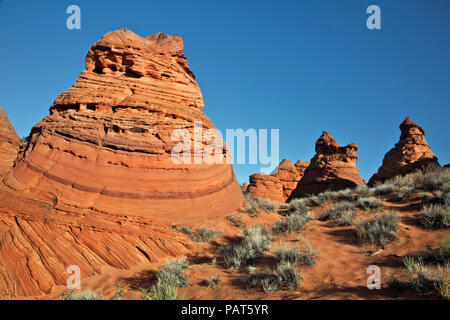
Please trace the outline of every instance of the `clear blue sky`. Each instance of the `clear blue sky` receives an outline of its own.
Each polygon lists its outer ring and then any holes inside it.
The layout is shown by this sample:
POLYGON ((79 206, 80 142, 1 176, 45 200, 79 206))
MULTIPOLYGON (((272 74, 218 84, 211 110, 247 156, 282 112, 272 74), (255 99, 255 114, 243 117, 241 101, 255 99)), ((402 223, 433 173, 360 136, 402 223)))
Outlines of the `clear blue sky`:
MULTIPOLYGON (((378 169, 385 153, 397 142, 400 133, 398 126, 407 115, 426 129, 428 142, 442 165, 450 162, 449 140, 450 72, 450 1, 444 0, 373 0, 213 1, 118 1, 110 0, 83 1, 79 0, 37 1, 0 0, 0 106, 4 108, 20 136, 28 135, 32 126, 48 114, 48 109, 57 96, 72 85, 84 67, 84 58, 90 46, 106 32, 125 27, 142 36, 162 31, 171 34, 178 33, 184 38, 185 54, 203 92, 205 103, 204 111, 219 129, 234 128, 280 128, 280 158, 309 160, 314 154, 314 143, 323 130, 330 131, 341 145, 354 142, 359 146, 357 167, 366 181, 378 169), (366 7, 375 3, 381 7, 382 30, 369 31, 366 27, 366 7), (70 31, 66 27, 66 8, 71 4, 80 5, 82 15, 82 29, 70 31)), ((235 165, 235 171, 241 183, 259 169, 257 165, 235 165)))

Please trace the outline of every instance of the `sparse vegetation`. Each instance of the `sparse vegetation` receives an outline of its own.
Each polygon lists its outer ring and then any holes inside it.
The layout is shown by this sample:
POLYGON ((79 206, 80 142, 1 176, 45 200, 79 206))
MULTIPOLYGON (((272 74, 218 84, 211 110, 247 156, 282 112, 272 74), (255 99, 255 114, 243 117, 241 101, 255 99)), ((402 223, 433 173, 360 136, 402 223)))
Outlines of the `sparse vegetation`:
POLYGON ((267 268, 263 270, 259 271, 251 270, 249 274, 244 277, 244 281, 249 288, 261 288, 266 293, 274 292, 282 288, 286 288, 290 290, 293 290, 298 287, 300 279, 300 274, 298 273, 294 264, 285 261, 278 264, 275 270, 271 270, 267 268))
POLYGON ((173 227, 174 229, 183 233, 187 235, 194 241, 198 243, 206 243, 211 241, 221 234, 220 232, 215 232, 207 228, 201 228, 194 230, 184 227, 179 227, 175 225, 173 227))
POLYGON ((445 205, 437 204, 432 204, 430 205, 425 205, 422 210, 422 213, 420 217, 420 220, 423 226, 428 229, 432 229, 449 228, 450 226, 450 210, 449 206, 445 205))
POLYGON ((302 209, 301 211, 297 210, 292 213, 280 221, 276 222, 272 229, 273 233, 277 234, 284 233, 288 233, 300 231, 304 229, 306 225, 309 221, 314 220, 314 217, 307 209, 305 210, 302 209))
POLYGON ((338 217, 335 221, 335 225, 338 226, 349 226, 353 225, 353 220, 355 216, 356 215, 354 211, 346 211, 342 213, 340 217, 338 217))
POLYGON ((230 215, 225 218, 234 224, 233 225, 239 228, 245 228, 246 226, 246 225, 242 220, 241 218, 236 216, 237 215, 230 215))
POLYGON ((357 195, 357 199, 366 198, 370 197, 373 195, 373 191, 368 187, 364 185, 360 186, 355 187, 355 191, 357 195))
POLYGON ((268 213, 275 212, 279 209, 282 204, 275 201, 272 201, 268 199, 261 198, 257 198, 253 197, 250 193, 245 193, 245 198, 247 202, 247 206, 244 210, 251 215, 256 215, 261 211, 267 212, 268 213))
POLYGON ((375 197, 371 196, 367 196, 369 197, 358 198, 356 202, 356 206, 361 209, 366 210, 378 208, 383 206, 383 202, 379 199, 375 197))
POLYGON ((330 220, 334 220, 342 217, 343 214, 347 212, 354 212, 355 208, 355 204, 351 202, 345 201, 338 203, 331 207, 327 210, 320 216, 319 220, 325 221, 330 220))
POLYGON ((380 214, 375 217, 367 222, 361 223, 357 226, 356 231, 357 237, 361 243, 367 243, 380 246, 385 247, 388 242, 392 241, 397 240, 396 232, 398 232, 399 224, 399 219, 397 213, 390 213, 380 214))
POLYGON ((245 264, 252 263, 260 259, 264 256, 264 252, 270 248, 270 243, 272 239, 271 233, 269 229, 257 226, 256 226, 243 230, 243 236, 241 242, 237 244, 228 245, 221 248, 221 254, 225 261, 228 267, 238 268, 245 264))
POLYGON ((378 196, 383 195, 389 194, 395 191, 396 189, 396 187, 394 183, 390 182, 386 182, 382 183, 377 183, 372 189, 373 193, 378 196))
POLYGON ((396 192, 394 197, 393 200, 398 202, 403 201, 409 200, 411 196, 415 189, 413 188, 415 187, 406 187, 400 189, 396 192))
POLYGON ((217 274, 216 276, 212 276, 206 280, 203 281, 203 284, 207 286, 209 288, 215 288, 219 285, 221 281, 219 276, 217 274))
POLYGON ((188 286, 188 281, 187 276, 181 274, 189 265, 189 264, 186 258, 181 258, 174 260, 170 261, 166 261, 165 266, 162 266, 161 270, 156 274, 157 282, 150 290, 151 294, 150 295, 153 300, 174 300, 178 299, 178 287, 188 286))

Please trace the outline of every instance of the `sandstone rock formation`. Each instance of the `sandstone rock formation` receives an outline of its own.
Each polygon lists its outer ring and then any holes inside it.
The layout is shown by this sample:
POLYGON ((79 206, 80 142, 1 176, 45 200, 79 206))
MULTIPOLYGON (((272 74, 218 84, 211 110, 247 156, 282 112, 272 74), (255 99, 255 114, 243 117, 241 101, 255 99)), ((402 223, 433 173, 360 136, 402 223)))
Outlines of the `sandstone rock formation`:
POLYGON ((7 116, 2 108, 0 108, 0 177, 2 176, 11 168, 13 163, 17 156, 20 146, 21 142, 10 122, 7 116))
POLYGON ((272 175, 279 180, 282 186, 283 192, 283 197, 284 201, 288 198, 296 186, 301 177, 299 169, 294 165, 292 161, 287 159, 283 159, 277 168, 275 173, 272 175))
POLYGON ((298 160, 295 166, 292 161, 287 159, 283 159, 274 171, 270 175, 258 174, 250 177, 250 184, 247 190, 255 197, 262 197, 281 202, 280 191, 283 198, 282 202, 286 201, 297 185, 298 181, 302 178, 304 172, 309 164, 309 161, 304 161, 298 160))
POLYGON ((338 190, 365 184, 359 175, 356 165, 357 158, 356 153, 358 149, 354 143, 345 146, 341 146, 335 141, 330 132, 324 132, 317 141, 315 147, 316 154, 311 160, 309 165, 306 169, 303 176, 292 193, 288 200, 312 194, 316 194, 328 190, 338 190))
POLYGON ((241 190, 242 192, 246 192, 249 184, 247 183, 243 183, 241 186, 241 190))
MULTIPOLYGON (((67 278, 66 267, 77 264, 85 276, 100 272, 102 267, 128 268, 143 261, 155 261, 162 257, 186 253, 192 244, 189 239, 171 228, 172 223, 188 223, 222 216, 242 205, 243 196, 230 164, 185 163, 178 164, 171 158, 171 150, 180 142, 171 139, 175 129, 187 129, 190 135, 183 141, 202 149, 209 145, 207 141, 194 141, 194 121, 202 121, 203 130, 214 129, 213 123, 202 113, 203 103, 202 94, 183 54, 183 41, 178 35, 170 36, 160 33, 143 38, 125 29, 106 34, 91 47, 86 58, 86 67, 72 87, 57 97, 50 109, 50 114, 32 128, 27 146, 21 150, 12 169, 6 174, 0 187, 0 295, 34 295, 50 291, 53 286, 65 284, 67 278)), ((219 157, 226 156, 225 146, 219 157)))
POLYGON ((399 141, 384 157, 382 165, 377 172, 370 179, 368 184, 372 186, 377 182, 381 182, 397 175, 403 175, 424 167, 431 165, 439 166, 438 161, 431 150, 425 139, 425 131, 408 117, 400 124, 401 135, 399 141))
POLYGON ((273 201, 284 202, 283 193, 283 188, 282 184, 279 179, 271 175, 261 173, 257 173, 250 176, 250 182, 247 191, 256 198, 263 198, 273 200, 273 201))
POLYGON ((299 172, 300 178, 303 177, 305 171, 308 166, 310 165, 310 161, 306 161, 298 160, 295 164, 295 166, 299 172))

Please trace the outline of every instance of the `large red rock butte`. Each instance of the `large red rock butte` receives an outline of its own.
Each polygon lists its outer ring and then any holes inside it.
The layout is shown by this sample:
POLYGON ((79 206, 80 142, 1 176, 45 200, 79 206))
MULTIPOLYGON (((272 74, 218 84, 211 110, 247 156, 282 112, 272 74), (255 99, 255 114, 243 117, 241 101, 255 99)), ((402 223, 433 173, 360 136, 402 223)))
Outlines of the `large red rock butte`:
MULTIPOLYGON (((51 292, 52 286, 65 284, 67 278, 66 269, 69 265, 79 265, 84 276, 99 273, 104 265, 124 269, 145 261, 151 261, 188 252, 192 245, 191 240, 171 228, 173 223, 190 223, 222 216, 242 205, 243 196, 230 164, 177 164, 172 161, 171 151, 178 142, 171 139, 172 132, 177 129, 188 129, 193 143, 194 121, 201 121, 204 129, 215 128, 203 112, 202 94, 183 54, 183 40, 177 35, 171 36, 161 33, 143 38, 123 28, 106 34, 91 47, 86 58, 86 67, 72 87, 57 97, 50 109, 50 114, 32 128, 27 145, 20 152, 11 170, 4 176, 0 190, 0 296, 25 296, 51 292)), ((207 143, 200 140, 200 147, 205 147, 207 143)))
POLYGON ((425 131, 408 117, 400 124, 401 135, 398 143, 388 152, 386 154, 383 160, 382 165, 374 175, 370 179, 368 184, 372 186, 376 183, 384 181, 397 175, 403 175, 424 167, 432 165, 439 166, 438 160, 431 150, 425 138, 425 131))
POLYGON ((360 176, 356 166, 357 157, 356 154, 358 147, 353 143, 346 146, 341 146, 335 141, 330 132, 324 131, 321 136, 317 141, 315 147, 316 154, 311 160, 309 165, 305 171, 303 176, 292 193, 288 200, 309 195, 316 194, 329 190, 339 190, 365 184, 360 176))
POLYGON ((21 143, 21 142, 9 120, 7 116, 2 108, 0 108, 0 177, 4 175, 12 166, 13 163, 17 156, 21 143))

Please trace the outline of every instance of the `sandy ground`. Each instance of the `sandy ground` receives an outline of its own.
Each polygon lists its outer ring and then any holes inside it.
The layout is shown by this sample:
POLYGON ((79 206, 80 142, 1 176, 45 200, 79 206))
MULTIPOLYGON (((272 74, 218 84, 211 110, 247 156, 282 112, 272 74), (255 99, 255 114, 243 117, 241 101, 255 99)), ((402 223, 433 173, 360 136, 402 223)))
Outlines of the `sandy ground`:
MULTIPOLYGON (((298 267, 301 274, 300 287, 293 291, 283 290, 268 294, 258 289, 247 289, 241 278, 247 273, 246 268, 230 272, 220 257, 219 251, 220 246, 238 240, 241 230, 224 217, 219 219, 204 222, 193 227, 206 227, 216 231, 220 231, 224 234, 209 244, 199 244, 188 257, 191 266, 184 272, 189 276, 189 286, 180 289, 179 294, 185 299, 371 299, 431 299, 436 297, 425 297, 409 293, 396 298, 386 286, 386 273, 392 273, 400 277, 406 270, 402 262, 404 256, 415 254, 429 244, 434 247, 439 246, 443 240, 450 236, 450 230, 426 230, 419 224, 420 200, 413 200, 407 203, 393 203, 385 200, 384 213, 394 209, 402 219, 398 235, 399 240, 388 244, 387 248, 372 256, 379 249, 360 245, 355 238, 354 227, 335 227, 332 221, 311 221, 303 232, 286 235, 275 235, 271 250, 266 253, 266 257, 254 266, 259 267, 275 267, 274 249, 281 241, 301 245, 308 239, 314 248, 320 250, 316 265, 298 267), (371 265, 380 266, 382 289, 369 290, 365 284, 369 275, 366 268, 371 265), (205 279, 218 275, 221 281, 217 288, 209 288, 202 283, 205 279), (214 257, 218 263, 211 263, 214 257)), ((82 278, 82 289, 90 289, 110 298, 115 295, 118 283, 125 293, 122 299, 141 299, 140 288, 150 288, 156 281, 155 274, 164 261, 152 264, 147 263, 128 270, 121 270, 105 267, 101 274, 88 278, 82 278)), ((249 226, 256 224, 271 226, 282 217, 276 213, 259 213, 255 218, 244 212, 234 212, 234 216, 249 226)), ((51 294, 30 299, 59 299, 62 293, 69 291, 65 286, 53 288, 51 294)), ((358 210, 356 221, 370 218, 378 210, 364 211, 358 210)), ((313 213, 317 216, 331 204, 314 208, 313 213)))

